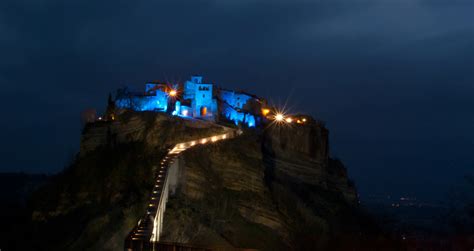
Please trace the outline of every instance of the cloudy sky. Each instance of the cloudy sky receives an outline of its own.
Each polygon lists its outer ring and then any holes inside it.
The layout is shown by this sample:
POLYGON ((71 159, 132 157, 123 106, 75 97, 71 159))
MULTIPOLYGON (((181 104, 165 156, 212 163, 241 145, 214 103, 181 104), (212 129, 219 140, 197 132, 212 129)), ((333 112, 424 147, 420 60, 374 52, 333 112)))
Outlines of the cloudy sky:
POLYGON ((148 80, 184 81, 190 74, 202 74, 208 80, 229 88, 242 89, 268 98, 277 103, 288 103, 292 112, 306 112, 327 122, 331 135, 332 154, 344 160, 363 197, 373 193, 437 198, 474 170, 474 17, 474 0, 468 0, 190 0, 100 1, 68 0, 2 0, 0 4, 0 103, 3 108, 1 124, 0 171, 58 172, 78 148, 81 127, 80 111, 92 107, 103 110, 109 92, 126 85, 140 87, 148 80))

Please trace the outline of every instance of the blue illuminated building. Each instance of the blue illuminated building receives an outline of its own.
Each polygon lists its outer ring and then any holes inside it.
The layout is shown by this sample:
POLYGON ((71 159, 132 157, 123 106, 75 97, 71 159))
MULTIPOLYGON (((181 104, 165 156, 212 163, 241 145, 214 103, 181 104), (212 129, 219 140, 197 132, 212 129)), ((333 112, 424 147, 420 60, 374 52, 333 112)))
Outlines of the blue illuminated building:
MULTIPOLYGON (((255 112, 254 110, 252 106, 253 105, 260 103, 260 100, 256 97, 252 95, 244 93, 227 90, 220 90, 220 94, 219 97, 223 104, 222 103, 223 109, 222 107, 223 114, 226 118, 234 122, 236 125, 241 123, 246 125, 249 127, 256 127, 255 112), (254 102, 248 102, 252 100, 254 102)), ((260 113, 258 111, 256 113, 260 113)))
POLYGON ((115 100, 115 104, 118 109, 130 109, 138 111, 148 111, 169 112, 173 115, 190 118, 196 118, 214 121, 222 119, 231 121, 237 125, 244 125, 248 127, 254 127, 261 121, 261 109, 264 104, 258 97, 250 94, 216 88, 212 83, 203 83, 202 76, 192 76, 190 80, 186 81, 183 85, 178 85, 171 87, 167 84, 154 82, 146 83, 144 92, 132 92, 125 88, 117 91, 115 100))
POLYGON ((213 84, 207 84, 202 82, 202 76, 194 76, 190 78, 192 79, 185 82, 184 87, 183 100, 188 102, 187 106, 183 102, 177 105, 175 110, 178 115, 211 120, 215 120, 218 114, 217 109, 217 101, 214 97, 213 90, 213 84))
POLYGON ((116 107, 120 109, 130 109, 138 111, 167 111, 168 105, 168 95, 166 91, 166 85, 157 83, 146 83, 146 89, 144 93, 136 92, 129 91, 128 88, 119 89, 116 94, 115 103, 116 107))

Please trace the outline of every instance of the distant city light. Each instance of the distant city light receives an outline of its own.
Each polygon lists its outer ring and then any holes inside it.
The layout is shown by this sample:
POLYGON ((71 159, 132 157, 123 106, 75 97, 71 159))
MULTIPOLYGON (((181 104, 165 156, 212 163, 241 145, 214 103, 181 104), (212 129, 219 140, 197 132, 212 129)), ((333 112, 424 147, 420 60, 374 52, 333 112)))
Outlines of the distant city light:
POLYGON ((285 121, 288 123, 292 123, 293 119, 289 117, 288 119, 287 117, 285 121))
POLYGON ((169 95, 173 97, 177 95, 177 91, 173 89, 169 92, 169 95))
POLYGON ((188 110, 182 110, 182 115, 184 116, 188 116, 188 110))

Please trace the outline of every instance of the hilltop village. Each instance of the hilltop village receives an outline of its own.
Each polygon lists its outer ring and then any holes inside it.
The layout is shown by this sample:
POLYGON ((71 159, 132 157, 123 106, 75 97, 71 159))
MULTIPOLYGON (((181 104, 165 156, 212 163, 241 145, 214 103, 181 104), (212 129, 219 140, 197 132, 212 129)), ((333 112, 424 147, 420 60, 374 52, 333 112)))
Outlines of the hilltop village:
POLYGON ((193 76, 182 84, 173 84, 158 82, 150 82, 146 83, 144 91, 137 92, 131 91, 127 88, 118 89, 115 96, 115 100, 109 99, 109 107, 105 118, 98 118, 101 120, 115 120, 115 114, 111 111, 127 109, 137 111, 150 111, 161 112, 180 117, 206 120, 214 122, 231 122, 237 125, 250 128, 259 126, 271 121, 302 124, 306 123, 309 117, 300 115, 296 116, 285 115, 276 108, 269 105, 266 100, 249 93, 230 90, 220 88, 212 83, 205 83, 202 76, 193 76))
MULTIPOLYGON (((82 131, 79 152, 71 165, 34 194, 30 203, 31 211, 27 217, 32 221, 15 229, 13 239, 19 233, 32 240, 27 242, 21 241, 19 250, 99 250, 213 250, 220 246, 224 250, 314 250, 313 230, 324 239, 318 245, 324 248, 338 242, 329 238, 345 238, 346 233, 339 229, 356 229, 357 238, 373 231, 354 208, 358 200, 356 188, 347 175, 347 171, 342 162, 329 156, 329 132, 322 123, 308 116, 284 114, 279 108, 268 104, 266 100, 248 93, 220 88, 218 85, 204 82, 202 77, 194 76, 180 84, 172 83, 148 82, 142 91, 134 91, 124 88, 109 96, 107 109, 103 117, 96 118, 94 110, 82 131)), ((347 250, 354 246, 351 242, 340 241, 348 244, 347 248, 327 248, 327 250, 347 250)), ((18 226, 16 221, 7 226, 18 226)))

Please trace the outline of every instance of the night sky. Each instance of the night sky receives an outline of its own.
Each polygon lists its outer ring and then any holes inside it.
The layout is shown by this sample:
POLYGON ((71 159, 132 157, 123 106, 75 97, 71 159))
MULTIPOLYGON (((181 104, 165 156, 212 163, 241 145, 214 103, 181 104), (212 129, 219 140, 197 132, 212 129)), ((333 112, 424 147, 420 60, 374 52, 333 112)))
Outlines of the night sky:
POLYGON ((185 81, 191 74, 201 74, 208 80, 227 88, 242 89, 281 104, 287 102, 292 112, 304 112, 326 121, 330 132, 332 154, 345 162, 362 195, 377 194, 408 195, 424 198, 441 198, 451 187, 463 182, 463 175, 474 173, 474 1, 473 0, 264 0, 122 1, 1 0, 0 5, 0 103, 2 107, 0 159, 0 171, 46 172, 51 174, 61 170, 78 149, 81 129, 80 112, 88 107, 104 111, 109 92, 126 85, 141 88, 147 80, 185 81))

